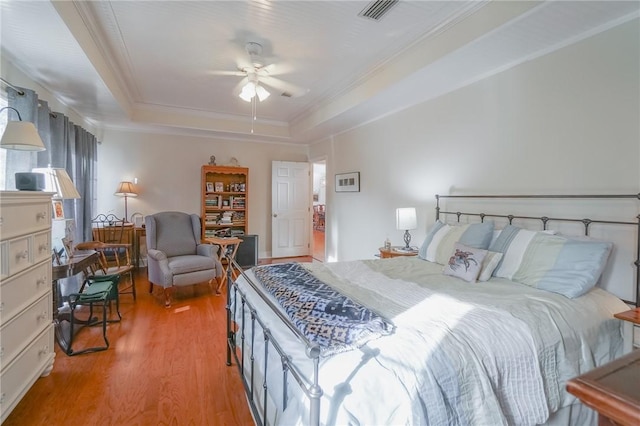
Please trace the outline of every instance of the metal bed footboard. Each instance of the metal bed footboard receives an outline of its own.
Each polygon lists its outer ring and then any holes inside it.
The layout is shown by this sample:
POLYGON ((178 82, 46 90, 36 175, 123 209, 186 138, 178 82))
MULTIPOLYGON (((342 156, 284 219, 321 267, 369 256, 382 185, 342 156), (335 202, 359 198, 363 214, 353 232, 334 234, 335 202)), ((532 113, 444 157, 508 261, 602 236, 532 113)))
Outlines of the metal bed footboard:
POLYGON ((320 426, 320 399, 324 393, 319 384, 319 367, 320 349, 318 345, 309 341, 273 303, 263 293, 234 260, 227 257, 230 266, 227 271, 227 354, 226 365, 231 367, 233 358, 240 374, 254 420, 258 425, 266 425, 268 417, 268 396, 269 386, 267 382, 270 345, 274 348, 279 355, 282 366, 282 410, 286 410, 288 377, 290 373, 310 402, 309 426, 320 426), (247 282, 260 297, 305 347, 306 354, 313 363, 313 370, 311 378, 306 377, 292 361, 281 345, 274 337, 269 328, 259 316, 255 307, 248 301, 247 296, 238 286, 232 276, 233 269, 240 272, 247 282), (256 364, 254 348, 256 330, 256 326, 261 328, 264 339, 264 351, 262 389, 261 395, 256 394, 257 390, 254 375, 256 364), (247 324, 245 320, 247 311, 250 316, 250 342, 246 339, 247 324), (242 319, 239 329, 235 326, 237 313, 242 319), (261 397, 262 407, 262 413, 256 401, 255 397, 261 397), (246 350, 249 351, 249 365, 245 367, 246 350), (237 336, 240 332, 240 345, 237 344, 237 336))

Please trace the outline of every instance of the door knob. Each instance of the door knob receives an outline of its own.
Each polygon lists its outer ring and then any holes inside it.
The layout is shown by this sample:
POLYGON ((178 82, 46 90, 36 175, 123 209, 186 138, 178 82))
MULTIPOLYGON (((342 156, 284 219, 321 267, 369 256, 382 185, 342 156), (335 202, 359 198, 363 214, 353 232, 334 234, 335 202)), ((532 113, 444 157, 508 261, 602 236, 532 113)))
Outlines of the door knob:
POLYGON ((273 215, 274 218, 278 216, 277 215, 275 212, 273 215))

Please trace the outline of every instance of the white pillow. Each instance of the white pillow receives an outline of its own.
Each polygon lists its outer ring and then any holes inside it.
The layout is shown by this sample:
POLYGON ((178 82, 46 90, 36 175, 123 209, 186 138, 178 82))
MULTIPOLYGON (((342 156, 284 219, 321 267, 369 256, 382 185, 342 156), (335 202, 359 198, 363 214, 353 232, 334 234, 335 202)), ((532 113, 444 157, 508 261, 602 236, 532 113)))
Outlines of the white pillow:
POLYGON ((597 282, 604 269, 612 247, 612 243, 589 240, 568 239, 564 237, 543 232, 530 231, 509 225, 503 229, 500 235, 491 247, 491 251, 496 251, 504 253, 503 259, 495 270, 495 276, 505 278, 537 288, 558 293, 570 298, 575 298, 589 291, 597 282))
POLYGON ((503 254, 499 252, 494 252, 488 251, 482 263, 482 268, 478 277, 478 281, 485 281, 489 280, 492 276, 495 269, 498 265, 503 256, 503 254))

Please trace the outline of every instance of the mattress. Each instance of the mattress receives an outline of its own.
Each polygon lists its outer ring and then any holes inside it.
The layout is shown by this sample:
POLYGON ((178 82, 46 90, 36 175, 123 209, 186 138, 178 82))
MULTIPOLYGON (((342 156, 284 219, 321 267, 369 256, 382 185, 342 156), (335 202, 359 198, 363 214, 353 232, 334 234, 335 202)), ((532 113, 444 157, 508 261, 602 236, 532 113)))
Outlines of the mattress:
MULTIPOLYGON (((622 354, 622 333, 620 321, 613 319, 613 314, 627 309, 625 303, 598 287, 575 300, 497 277, 481 283, 470 283, 442 274, 442 266, 416 258, 398 258, 302 265, 312 274, 354 300, 372 309, 395 325, 394 334, 369 341, 357 349, 320 359, 319 382, 322 390, 320 424, 407 424, 418 425, 539 424, 547 422, 554 412, 576 403, 576 399, 564 390, 566 381, 622 354)), ((257 326, 252 336, 249 308, 232 304, 235 322, 246 325, 236 335, 236 345, 243 350, 245 366, 255 357, 252 382, 256 390, 253 397, 261 412, 267 407, 267 424, 309 424, 309 401, 290 375, 284 390, 281 359, 275 350, 270 349, 265 369, 263 332, 257 326), (252 340, 255 346, 252 353, 248 345, 252 340), (266 370, 267 386, 263 388, 266 370)), ((236 284, 299 372, 311 382, 313 366, 306 354, 304 346, 260 298, 244 277, 240 277, 236 284)), ((259 284, 250 269, 246 277, 259 284)))

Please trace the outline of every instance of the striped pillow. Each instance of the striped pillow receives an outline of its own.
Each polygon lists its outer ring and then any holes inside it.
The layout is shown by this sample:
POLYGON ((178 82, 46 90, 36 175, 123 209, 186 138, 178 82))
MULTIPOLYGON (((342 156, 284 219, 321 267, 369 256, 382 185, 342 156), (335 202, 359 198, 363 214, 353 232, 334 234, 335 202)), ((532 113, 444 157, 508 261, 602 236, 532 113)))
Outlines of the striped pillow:
POLYGON ((491 245, 490 250, 504 253, 502 260, 494 272, 494 276, 508 279, 544 290, 558 293, 570 298, 574 298, 586 293, 595 286, 605 267, 612 245, 608 242, 576 240, 557 235, 552 235, 542 232, 530 231, 509 225, 504 228, 495 242, 491 245))
POLYGON ((494 221, 488 221, 481 223, 451 226, 438 220, 429 231, 419 250, 418 255, 422 259, 438 263, 443 265, 447 264, 451 255, 454 251, 454 246, 457 241, 469 247, 481 249, 487 249, 492 237, 494 225, 494 221))

